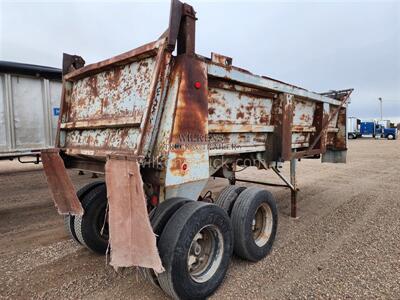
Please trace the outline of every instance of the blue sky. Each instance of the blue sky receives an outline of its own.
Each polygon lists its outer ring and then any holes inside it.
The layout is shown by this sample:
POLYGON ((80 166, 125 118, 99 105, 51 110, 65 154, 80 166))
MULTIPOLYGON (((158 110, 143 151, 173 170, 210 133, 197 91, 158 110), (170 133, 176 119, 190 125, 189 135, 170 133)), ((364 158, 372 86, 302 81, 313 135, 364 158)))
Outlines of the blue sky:
MULTIPOLYGON (((188 1, 196 9, 198 18, 196 52, 208 57, 211 51, 233 57, 233 63, 254 73, 269 76, 319 92, 350 87, 356 88, 349 109, 351 115, 366 119, 379 117, 379 106, 378 97, 383 97, 383 117, 400 122, 400 1, 230 1, 188 1)), ((136 47, 155 39, 165 30, 168 23, 169 1, 149 1, 145 2, 129 1, 16 1, 0 0, 0 59, 60 67, 63 52, 82 55, 88 63, 104 59, 136 47)))

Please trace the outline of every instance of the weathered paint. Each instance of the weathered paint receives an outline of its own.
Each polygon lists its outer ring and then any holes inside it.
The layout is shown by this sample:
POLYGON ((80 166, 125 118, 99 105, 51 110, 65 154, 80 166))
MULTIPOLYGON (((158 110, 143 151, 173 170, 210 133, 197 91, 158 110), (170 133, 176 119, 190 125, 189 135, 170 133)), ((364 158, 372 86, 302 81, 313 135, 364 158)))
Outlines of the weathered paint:
POLYGON ((226 126, 237 124, 244 125, 263 125, 267 126, 270 125, 270 119, 272 103, 272 100, 249 94, 228 90, 214 88, 210 88, 208 94, 208 120, 209 124, 220 124, 226 126))
POLYGON ((87 77, 81 79, 73 83, 72 92, 69 102, 68 121, 71 122, 82 120, 90 120, 107 118, 132 117, 140 120, 146 106, 146 102, 149 91, 151 76, 154 69, 155 61, 154 56, 144 60, 121 66, 87 77))
POLYGON ((207 138, 208 134, 208 104, 207 93, 208 89, 207 80, 206 65, 202 62, 193 58, 182 56, 176 62, 174 71, 172 75, 179 77, 179 86, 176 96, 176 103, 174 115, 174 119, 169 143, 170 147, 166 166, 165 183, 166 187, 173 186, 187 182, 198 181, 200 182, 209 177, 208 163, 209 163, 207 138), (200 83, 199 87, 196 86, 196 82, 200 83))
POLYGON ((312 126, 313 121, 314 117, 314 113, 316 104, 315 102, 297 99, 294 102, 293 123, 293 125, 307 127, 312 126))
POLYGON ((270 79, 252 74, 248 71, 231 66, 232 67, 225 67, 211 63, 208 63, 208 74, 211 76, 225 79, 247 84, 251 86, 257 86, 264 89, 275 91, 281 93, 285 93, 289 94, 314 101, 325 102, 330 103, 336 105, 340 105, 340 101, 312 92, 296 87, 292 85, 286 84, 279 81, 270 79))

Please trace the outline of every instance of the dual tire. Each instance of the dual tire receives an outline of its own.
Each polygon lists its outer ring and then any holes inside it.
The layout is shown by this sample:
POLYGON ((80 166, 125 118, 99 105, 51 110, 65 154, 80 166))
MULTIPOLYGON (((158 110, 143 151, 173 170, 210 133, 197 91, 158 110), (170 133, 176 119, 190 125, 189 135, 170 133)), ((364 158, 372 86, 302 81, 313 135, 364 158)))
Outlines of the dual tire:
POLYGON ((277 229, 278 219, 276 202, 272 194, 268 191, 255 187, 248 188, 236 186, 227 186, 220 194, 215 203, 228 212, 231 218, 234 235, 234 253, 240 258, 255 262, 260 260, 266 256, 271 251, 275 238, 277 229))
MULTIPOLYGON (((154 285, 159 286, 170 296, 177 299, 204 299, 213 293, 220 285, 226 274, 232 253, 246 260, 257 261, 266 256, 270 251, 275 238, 277 225, 277 210, 275 202, 272 196, 268 191, 257 188, 248 188, 233 186, 228 186, 220 195, 215 204, 193 201, 183 198, 172 198, 160 204, 151 214, 151 222, 153 230, 157 237, 157 244, 165 272, 158 274, 149 269, 145 269, 146 276, 154 285)), ((107 224, 106 220, 107 194, 104 182, 96 182, 81 189, 78 194, 85 212, 82 217, 70 217, 67 227, 74 239, 96 253, 105 254, 108 246, 107 224)))
POLYGON ((169 199, 156 208, 151 221, 155 233, 159 236, 157 244, 165 272, 158 275, 147 269, 148 276, 154 284, 159 286, 171 297, 177 299, 204 299, 213 293, 220 285, 227 271, 232 253, 244 259, 255 262, 265 257, 271 250, 275 238, 277 227, 277 207, 272 194, 265 190, 254 187, 246 189, 243 187, 229 186, 221 192, 216 202, 217 205, 194 201, 189 201, 182 198, 169 199), (158 217, 159 221, 155 222, 157 215, 166 217, 158 217))
POLYGON ((73 240, 80 244, 85 246, 94 252, 100 254, 105 254, 108 246, 108 224, 106 221, 107 195, 105 181, 97 181, 84 186, 79 191, 78 189, 77 195, 84 209, 84 216, 74 216, 70 215, 64 217, 64 223, 67 231, 73 240))

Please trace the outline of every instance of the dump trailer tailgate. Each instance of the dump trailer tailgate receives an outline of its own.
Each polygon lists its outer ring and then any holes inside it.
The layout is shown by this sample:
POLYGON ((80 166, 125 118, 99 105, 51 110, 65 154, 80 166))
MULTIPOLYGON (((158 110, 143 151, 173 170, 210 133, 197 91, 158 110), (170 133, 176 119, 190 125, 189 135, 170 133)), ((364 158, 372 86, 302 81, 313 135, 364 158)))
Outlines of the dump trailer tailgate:
POLYGON ((153 126, 157 119, 157 115, 152 115, 159 111, 156 106, 160 104, 161 87, 164 83, 166 71, 168 70, 169 57, 163 49, 163 39, 105 61, 84 67, 66 75, 64 79, 64 93, 62 101, 62 107, 58 147, 64 149, 67 154, 78 155, 103 156, 117 152, 121 153, 138 154, 140 146, 147 147, 151 139, 151 131, 147 126, 153 126))

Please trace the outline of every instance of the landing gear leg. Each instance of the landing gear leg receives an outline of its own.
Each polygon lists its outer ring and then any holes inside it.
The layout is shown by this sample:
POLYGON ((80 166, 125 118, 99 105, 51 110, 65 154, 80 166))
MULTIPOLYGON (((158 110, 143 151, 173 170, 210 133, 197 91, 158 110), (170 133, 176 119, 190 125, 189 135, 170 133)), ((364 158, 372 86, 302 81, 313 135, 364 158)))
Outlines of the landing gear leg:
POLYGON ((297 195, 296 176, 296 159, 291 159, 290 164, 290 182, 293 187, 291 190, 291 216, 292 218, 296 218, 297 216, 297 195))

